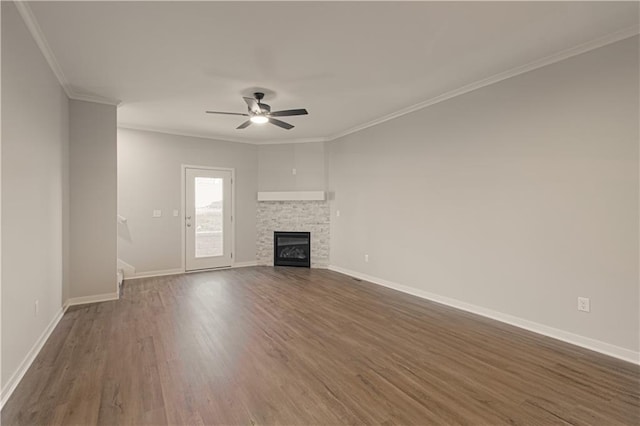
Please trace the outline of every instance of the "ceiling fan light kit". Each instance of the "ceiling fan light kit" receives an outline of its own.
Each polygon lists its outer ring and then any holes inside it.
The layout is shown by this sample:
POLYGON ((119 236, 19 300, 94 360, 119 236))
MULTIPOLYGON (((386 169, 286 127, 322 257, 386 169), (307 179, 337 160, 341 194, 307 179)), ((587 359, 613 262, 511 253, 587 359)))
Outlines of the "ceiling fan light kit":
POLYGON ((307 115, 308 113, 306 109, 298 109, 284 110, 271 112, 271 106, 260 102, 264 97, 264 93, 256 92, 253 98, 247 97, 243 97, 247 105, 248 113, 221 112, 215 111, 206 111, 206 113, 214 114, 235 115, 248 117, 250 118, 235 129, 244 129, 253 123, 258 124, 263 124, 268 122, 284 129, 289 130, 293 128, 293 125, 272 117, 282 117, 302 115, 307 115))
POLYGON ((262 115, 255 115, 250 118, 250 121, 255 124, 263 124, 269 121, 269 120, 266 116, 262 115))

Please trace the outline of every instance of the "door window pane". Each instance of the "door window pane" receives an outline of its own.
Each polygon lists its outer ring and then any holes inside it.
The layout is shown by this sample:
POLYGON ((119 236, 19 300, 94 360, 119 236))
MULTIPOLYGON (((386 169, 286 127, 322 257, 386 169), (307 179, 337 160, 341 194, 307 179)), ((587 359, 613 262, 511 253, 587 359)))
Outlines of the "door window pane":
POLYGON ((202 257, 223 256, 223 179, 217 178, 195 177, 195 256, 198 258, 202 257))

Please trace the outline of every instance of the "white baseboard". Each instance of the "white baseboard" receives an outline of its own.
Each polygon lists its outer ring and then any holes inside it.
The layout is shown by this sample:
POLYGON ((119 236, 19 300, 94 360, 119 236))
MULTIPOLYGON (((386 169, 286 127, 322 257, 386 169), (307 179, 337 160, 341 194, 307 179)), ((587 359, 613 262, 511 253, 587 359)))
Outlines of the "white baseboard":
POLYGON ((66 301, 64 306, 65 310, 71 306, 93 303, 108 301, 116 300, 118 299, 118 295, 117 291, 112 293, 108 293, 89 296, 71 298, 66 301))
POLYGON ((16 388, 35 359, 64 314, 66 308, 61 308, 56 314, 29 351, 17 369, 9 379, 0 392, 0 410, 1 410, 16 388))
POLYGON ((135 267, 134 267, 126 262, 125 263, 122 259, 118 258, 117 261, 117 267, 118 269, 122 269, 124 273, 124 277, 127 278, 135 276, 136 270, 135 272, 135 267))
POLYGON ((258 264, 259 263, 255 260, 253 261, 237 262, 232 265, 232 268, 237 268, 248 267, 257 266, 258 264))
MULTIPOLYGON (((134 276, 126 277, 125 280, 129 280, 141 278, 148 278, 182 274, 189 273, 181 268, 176 268, 172 269, 153 271, 149 271, 136 273, 134 276)), ((255 266, 257 265, 257 261, 248 261, 244 262, 237 262, 230 267, 222 268, 217 268, 220 269, 237 268, 255 266)), ((190 271, 193 272, 202 272, 207 270, 198 270, 196 271, 190 271)), ((216 270, 215 268, 210 270, 216 270)))
POLYGON ((638 352, 597 340, 548 326, 521 318, 472 304, 392 282, 333 265, 329 265, 328 269, 363 280, 422 298, 489 318, 543 335, 607 355, 636 364, 640 365, 640 352, 638 352))
MULTIPOLYGON (((312 262, 310 266, 310 269, 329 269, 330 267, 328 264, 324 263, 317 264, 312 262)), ((275 267, 273 261, 269 262, 258 262, 256 261, 254 266, 260 266, 275 267)), ((287 267, 289 266, 284 266, 287 267)))
POLYGON ((142 278, 149 278, 154 277, 174 275, 181 274, 185 273, 184 269, 180 268, 173 268, 175 269, 159 270, 155 271, 137 272, 135 275, 125 278, 125 282, 127 280, 142 278))

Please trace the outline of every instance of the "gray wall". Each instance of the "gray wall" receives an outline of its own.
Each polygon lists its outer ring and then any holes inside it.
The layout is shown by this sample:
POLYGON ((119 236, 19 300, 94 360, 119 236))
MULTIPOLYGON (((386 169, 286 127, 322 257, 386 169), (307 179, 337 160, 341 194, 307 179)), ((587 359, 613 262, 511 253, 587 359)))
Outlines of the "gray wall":
POLYGON ((26 28, 13 3, 2 1, 2 254, 2 384, 3 388, 42 333, 61 310, 63 289, 65 285, 63 263, 68 213, 65 198, 68 194, 67 158, 68 148, 68 99, 26 28), (39 300, 39 314, 35 316, 35 300, 39 300))
POLYGON ((190 137, 124 129, 118 129, 118 213, 127 218, 127 225, 118 227, 118 257, 133 266, 138 274, 179 269, 182 265, 182 237, 181 164, 213 167, 235 168, 235 237, 236 243, 235 262, 256 261, 256 209, 257 177, 257 147, 253 145, 219 141, 190 137), (151 218, 154 209, 162 210, 162 218, 151 218), (171 216, 174 209, 180 210, 180 217, 171 216))
POLYGON ((639 348, 638 213, 638 116, 638 38, 635 37, 504 81, 328 143, 329 190, 336 192, 332 208, 331 261, 333 265, 550 326, 637 352, 639 348), (592 313, 577 312, 577 296, 591 297, 592 313), (369 263, 364 262, 364 253, 370 256, 369 263))
POLYGON ((262 145, 258 146, 258 191, 302 191, 325 190, 326 184, 325 178, 324 143, 316 143, 286 144, 262 145), (296 173, 292 174, 294 168, 296 173))
POLYGON ((136 274, 172 272, 182 268, 182 212, 180 184, 181 164, 232 168, 236 169, 236 262, 256 262, 256 192, 264 191, 324 190, 326 186, 326 175, 324 143, 252 145, 126 129, 118 129, 118 213, 127 218, 127 223, 118 225, 118 257, 135 268, 136 274), (162 210, 162 218, 151 218, 152 210, 162 210), (179 218, 172 215, 173 209, 181 211, 179 218))
POLYGON ((116 107, 89 102, 71 100, 69 113, 70 153, 70 246, 70 298, 82 297, 113 293, 117 291, 116 268, 117 250, 116 243, 117 187, 116 144, 116 107))

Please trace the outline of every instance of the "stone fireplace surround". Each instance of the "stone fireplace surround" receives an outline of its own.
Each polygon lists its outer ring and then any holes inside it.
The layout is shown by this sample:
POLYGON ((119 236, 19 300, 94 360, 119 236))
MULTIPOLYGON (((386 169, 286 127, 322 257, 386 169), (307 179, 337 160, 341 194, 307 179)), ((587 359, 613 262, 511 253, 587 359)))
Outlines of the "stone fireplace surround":
POLYGON ((325 268, 329 265, 330 219, 329 203, 325 201, 259 201, 257 208, 257 261, 258 265, 272 266, 274 258, 273 250, 274 244, 273 239, 274 231, 290 231, 295 232, 302 231, 311 232, 311 268, 325 268))

